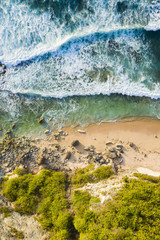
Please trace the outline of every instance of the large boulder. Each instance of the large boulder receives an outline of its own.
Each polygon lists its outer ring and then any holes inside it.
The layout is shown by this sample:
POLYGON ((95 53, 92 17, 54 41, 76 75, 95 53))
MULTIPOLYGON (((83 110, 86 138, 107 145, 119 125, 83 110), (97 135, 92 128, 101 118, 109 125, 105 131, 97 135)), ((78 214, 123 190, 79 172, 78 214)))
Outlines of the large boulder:
POLYGON ((79 140, 74 140, 71 145, 74 147, 78 146, 80 144, 79 140))

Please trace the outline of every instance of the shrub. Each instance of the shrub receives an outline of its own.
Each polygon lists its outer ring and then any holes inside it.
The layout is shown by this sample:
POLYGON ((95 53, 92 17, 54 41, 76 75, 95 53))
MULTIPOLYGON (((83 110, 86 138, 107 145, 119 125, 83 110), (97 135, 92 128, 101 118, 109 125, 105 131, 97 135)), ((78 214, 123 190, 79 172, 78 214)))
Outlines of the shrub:
POLYGON ((147 177, 147 182, 145 177, 145 182, 141 177, 139 180, 131 179, 127 179, 127 181, 123 187, 114 198, 113 201, 106 202, 105 206, 98 210, 98 212, 92 211, 90 210, 91 204, 91 196, 88 195, 88 193, 80 191, 75 193, 73 198, 73 202, 75 210, 74 226, 80 234, 80 240, 88 239, 101 240, 125 240, 133 239, 137 240, 142 239, 142 240, 159 239, 160 233, 160 185, 151 179, 147 177))
POLYGON ((3 213, 3 217, 9 217, 11 212, 11 211, 8 207, 4 206, 5 207, 0 207, 0 213, 3 213))
POLYGON ((11 235, 12 237, 16 237, 16 239, 23 239, 24 237, 23 231, 19 231, 15 228, 10 226, 11 230, 11 235))
POLYGON ((98 168, 93 172, 94 178, 95 176, 95 181, 99 181, 110 177, 110 176, 114 174, 113 170, 111 166, 102 166, 98 168))
POLYGON ((87 183, 92 183, 97 182, 101 180, 109 178, 110 176, 114 174, 114 173, 111 166, 102 166, 94 170, 94 165, 90 164, 85 168, 76 170, 73 177, 72 178, 72 184, 76 185, 78 187, 82 186, 87 183))
POLYGON ((138 177, 139 179, 146 180, 151 182, 156 183, 160 182, 160 177, 156 177, 147 175, 146 174, 134 173, 134 176, 138 177))
POLYGON ((22 168, 16 168, 14 172, 14 174, 17 174, 18 176, 22 176, 28 172, 26 169, 22 168))
POLYGON ((87 191, 83 191, 77 190, 74 193, 73 202, 73 206, 74 206, 76 211, 78 215, 84 214, 84 213, 87 208, 87 211, 90 205, 91 196, 87 191))
POLYGON ((39 221, 43 228, 50 231, 54 229, 56 237, 56 231, 58 235, 61 234, 61 239, 65 239, 64 236, 70 236, 70 227, 73 226, 72 219, 71 215, 67 212, 69 204, 66 198, 66 175, 63 173, 52 171, 46 170, 42 170, 39 175, 25 174, 21 176, 13 178, 8 180, 8 179, 4 180, 2 184, 2 191, 5 197, 9 199, 10 201, 14 202, 15 211, 26 214, 32 214, 37 213, 38 215, 37 220, 39 221))

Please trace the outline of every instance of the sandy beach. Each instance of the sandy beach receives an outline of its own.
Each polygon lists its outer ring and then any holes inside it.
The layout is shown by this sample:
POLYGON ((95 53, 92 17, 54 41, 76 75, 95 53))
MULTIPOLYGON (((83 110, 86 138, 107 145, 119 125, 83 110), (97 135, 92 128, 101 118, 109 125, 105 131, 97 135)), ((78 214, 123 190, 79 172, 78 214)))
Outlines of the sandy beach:
MULTIPOLYGON (((136 169, 138 168, 145 171, 146 170, 142 168, 147 168, 160 174, 160 121, 153 119, 144 118, 131 121, 126 120, 121 122, 107 123, 102 123, 99 125, 95 124, 84 127, 79 126, 75 128, 68 127, 62 130, 68 134, 65 138, 58 141, 61 146, 66 146, 64 147, 71 150, 71 143, 77 139, 81 144, 79 151, 81 150, 81 155, 83 155, 83 147, 87 147, 93 145, 97 152, 104 152, 106 148, 106 144, 107 142, 110 146, 114 146, 120 144, 124 146, 123 161, 121 164, 121 169, 136 169), (85 133, 82 132, 85 131, 85 133)), ((74 166, 74 163, 71 163, 72 167, 74 166)), ((51 142, 52 137, 49 137, 51 142)), ((75 163, 75 168, 77 165, 75 163)))

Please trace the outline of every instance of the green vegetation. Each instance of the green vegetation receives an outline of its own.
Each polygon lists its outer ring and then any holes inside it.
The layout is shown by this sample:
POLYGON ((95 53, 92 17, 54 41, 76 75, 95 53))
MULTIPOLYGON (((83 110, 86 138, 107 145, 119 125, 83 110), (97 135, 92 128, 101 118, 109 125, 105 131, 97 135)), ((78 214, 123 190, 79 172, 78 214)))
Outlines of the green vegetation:
POLYGON ((18 239, 23 239, 24 237, 23 231, 19 231, 15 228, 10 226, 11 230, 11 237, 16 237, 18 239))
POLYGON ((153 239, 160 240, 160 180, 156 184, 149 176, 144 179, 148 181, 141 180, 145 177, 139 175, 140 178, 138 180, 132 179, 128 182, 126 182, 124 186, 114 198, 113 201, 106 202, 106 205, 98 211, 92 210, 92 206, 90 201, 91 197, 88 192, 75 191, 73 199, 73 203, 75 208, 75 216, 74 221, 75 227, 80 234, 80 240, 85 240, 83 239, 92 240, 132 240, 149 240, 153 239))
POLYGON ((57 239, 56 235, 61 236, 62 234, 62 238, 58 237, 59 240, 64 239, 68 239, 70 236, 70 232, 73 227, 72 221, 72 217, 68 211, 69 204, 66 198, 66 194, 65 190, 66 188, 66 175, 60 172, 51 171, 47 170, 42 170, 39 175, 25 174, 21 176, 10 179, 2 182, 2 192, 5 197, 10 201, 14 202, 15 211, 26 214, 31 214, 38 213, 38 220, 44 229, 51 231, 55 230, 53 235, 56 237, 52 239, 57 239))
MULTIPOLYGON (((19 176, 12 179, 4 178, 2 182, 2 192, 4 196, 14 203, 15 210, 21 213, 28 214, 36 213, 38 222, 39 221, 43 228, 51 232, 51 240, 67 240, 71 239, 88 240, 149 240, 153 239, 160 240, 160 178, 151 177, 146 175, 139 174, 135 174, 136 179, 124 177, 124 184, 122 188, 113 199, 102 205, 99 199, 91 196, 89 192, 80 190, 75 190, 73 195, 72 202, 67 200, 66 195, 66 188, 67 178, 64 173, 46 170, 42 170, 40 174, 36 175, 20 173, 19 176)), ((75 186, 81 186, 88 181, 91 182, 98 182, 99 180, 107 178, 113 174, 112 167, 101 167, 94 170, 94 165, 90 165, 86 168, 77 170, 71 181, 75 186)), ((18 235, 17 231, 11 231, 18 235)), ((3 208, 0 211, 3 212, 3 208)))
POLYGON ((11 210, 7 207, 5 205, 4 207, 0 207, 0 213, 3 213, 3 217, 9 217, 10 215, 11 210))
POLYGON ((147 175, 146 174, 134 173, 134 176, 140 178, 138 179, 147 180, 154 183, 158 183, 160 181, 160 177, 156 177, 147 175))
POLYGON ((85 168, 76 170, 74 176, 72 178, 72 184, 76 185, 76 187, 79 187, 85 185, 87 183, 94 183, 104 179, 110 178, 109 177, 114 174, 113 170, 111 166, 102 166, 94 170, 94 166, 92 163, 85 168))
POLYGON ((28 173, 28 171, 26 169, 22 168, 16 168, 14 172, 14 174, 17 174, 19 176, 23 176, 23 175, 28 173))

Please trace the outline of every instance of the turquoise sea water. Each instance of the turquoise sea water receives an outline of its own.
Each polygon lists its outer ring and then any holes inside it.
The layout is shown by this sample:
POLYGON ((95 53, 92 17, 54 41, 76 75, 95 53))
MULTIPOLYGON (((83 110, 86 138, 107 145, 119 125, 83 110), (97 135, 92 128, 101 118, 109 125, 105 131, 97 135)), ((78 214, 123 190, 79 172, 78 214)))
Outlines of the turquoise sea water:
POLYGON ((17 133, 29 132, 42 133, 45 128, 53 129, 64 126, 80 124, 84 125, 95 122, 119 120, 128 117, 146 116, 160 118, 160 18, 160 1, 146 0, 132 0, 128 1, 114 0, 20 0, 10 0, 6 1, 0 0, 0 62, 7 66, 7 71, 5 75, 0 75, 0 128, 4 129, 1 135, 10 127, 13 122, 17 124, 17 133), (39 126, 38 121, 43 116, 45 120, 44 126, 39 126))

